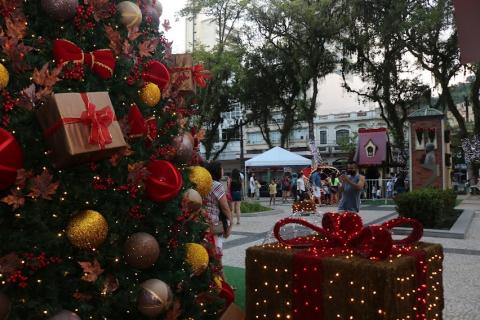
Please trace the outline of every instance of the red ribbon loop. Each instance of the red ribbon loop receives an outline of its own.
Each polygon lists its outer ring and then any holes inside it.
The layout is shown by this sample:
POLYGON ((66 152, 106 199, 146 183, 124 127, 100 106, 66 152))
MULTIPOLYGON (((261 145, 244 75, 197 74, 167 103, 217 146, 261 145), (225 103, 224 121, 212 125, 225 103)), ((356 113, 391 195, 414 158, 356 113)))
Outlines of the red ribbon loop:
POLYGON ((96 109, 96 105, 90 102, 86 93, 81 93, 82 100, 84 101, 87 110, 82 113, 80 118, 82 123, 91 127, 89 142, 91 144, 98 144, 101 149, 105 149, 105 145, 112 143, 113 139, 108 129, 109 125, 113 122, 114 118, 114 114, 111 108, 107 106, 97 111, 96 109))
POLYGON ((399 252, 419 240, 423 234, 423 227, 417 220, 402 217, 387 221, 379 226, 370 226, 364 227, 360 216, 356 213, 352 212, 346 212, 341 214, 335 213, 326 213, 322 220, 322 227, 313 224, 302 219, 294 218, 286 218, 279 221, 275 224, 273 232, 277 240, 282 244, 294 247, 310 247, 330 249, 343 249, 347 251, 352 251, 361 256, 372 259, 385 259, 392 253, 399 252), (298 237, 290 239, 284 239, 280 234, 280 228, 289 224, 297 224, 302 225, 312 230, 320 235, 320 237, 314 235, 306 237, 298 237), (401 225, 408 225, 412 227, 412 233, 404 239, 400 240, 393 240, 391 230, 401 225))
POLYGON ((64 65, 69 62, 85 64, 91 68, 94 73, 95 73, 103 79, 107 79, 113 76, 116 61, 112 50, 108 49, 101 49, 90 52, 83 52, 76 44, 64 39, 58 39, 53 41, 53 55, 58 64, 64 65))
POLYGON ((145 120, 138 106, 135 103, 130 109, 128 116, 128 121, 130 129, 129 133, 129 137, 134 138, 145 136, 149 142, 153 142, 156 138, 158 133, 157 121, 155 117, 151 117, 145 120))
POLYGON ((193 78, 195 82, 199 87, 204 88, 208 85, 207 84, 206 80, 210 79, 212 77, 211 76, 206 69, 205 71, 203 64, 198 64, 194 66, 193 65, 192 70, 193 78))
POLYGON ((168 70, 165 65, 160 62, 156 60, 152 60, 147 63, 142 74, 142 79, 146 82, 151 82, 155 84, 162 90, 166 87, 170 80, 170 74, 168 70))

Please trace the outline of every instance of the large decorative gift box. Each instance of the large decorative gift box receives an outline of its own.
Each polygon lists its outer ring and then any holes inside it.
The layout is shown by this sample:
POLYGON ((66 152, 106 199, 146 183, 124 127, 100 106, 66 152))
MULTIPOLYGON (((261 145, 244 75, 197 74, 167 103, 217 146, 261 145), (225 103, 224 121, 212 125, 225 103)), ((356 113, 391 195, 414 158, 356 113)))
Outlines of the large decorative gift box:
POLYGON ((90 161, 96 161, 110 156, 122 150, 127 146, 119 124, 116 118, 111 101, 107 92, 90 92, 86 93, 65 93, 53 94, 45 107, 40 108, 37 113, 37 117, 43 130, 44 136, 52 152, 51 158, 56 168, 61 168, 90 161))
POLYGON ((170 85, 163 94, 164 97, 168 97, 174 89, 183 95, 196 94, 196 87, 205 88, 207 85, 207 81, 210 77, 209 71, 205 70, 202 64, 193 65, 193 58, 191 54, 188 53, 184 54, 174 54, 171 56, 170 67, 169 69, 171 74, 170 85))
POLYGON ((287 218, 278 222, 273 230, 279 242, 248 248, 246 260, 246 306, 247 320, 262 319, 317 320, 335 320, 339 319, 372 320, 382 319, 397 320, 404 319, 427 320, 442 319, 443 301, 442 272, 443 251, 441 245, 418 242, 423 232, 422 225, 412 219, 398 218, 387 222, 380 226, 363 227, 360 217, 354 213, 336 214, 328 213, 323 216, 322 228, 301 219, 287 218), (316 235, 284 239, 281 234, 284 225, 300 224, 316 231, 316 235), (392 240, 391 228, 406 224, 413 227, 412 234, 402 240, 392 240))

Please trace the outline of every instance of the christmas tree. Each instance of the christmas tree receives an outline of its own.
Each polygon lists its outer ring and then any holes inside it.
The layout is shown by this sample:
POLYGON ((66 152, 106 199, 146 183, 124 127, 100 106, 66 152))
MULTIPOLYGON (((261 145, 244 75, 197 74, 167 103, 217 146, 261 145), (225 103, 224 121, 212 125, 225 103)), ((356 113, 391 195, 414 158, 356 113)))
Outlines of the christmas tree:
POLYGON ((221 267, 209 239, 207 219, 201 209, 202 199, 211 189, 211 177, 198 163, 199 131, 190 127, 189 118, 194 112, 185 99, 194 81, 205 85, 201 67, 177 66, 169 51, 170 45, 158 30, 162 7, 158 0, 117 1, 101 0, 1 0, 0 5, 1 22, 0 83, 0 319, 217 319, 225 303, 221 267))

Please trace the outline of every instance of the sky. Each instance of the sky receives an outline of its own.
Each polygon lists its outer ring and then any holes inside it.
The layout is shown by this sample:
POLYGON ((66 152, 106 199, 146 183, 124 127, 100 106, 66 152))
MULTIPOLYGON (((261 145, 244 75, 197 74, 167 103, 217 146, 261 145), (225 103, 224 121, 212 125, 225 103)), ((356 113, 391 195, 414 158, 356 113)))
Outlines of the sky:
POLYGON ((168 40, 173 41, 173 53, 183 53, 185 50, 185 19, 178 16, 178 12, 185 6, 186 0, 161 0, 163 7, 163 13, 161 18, 162 24, 164 19, 168 19, 170 22, 172 28, 167 32, 165 34, 168 40))

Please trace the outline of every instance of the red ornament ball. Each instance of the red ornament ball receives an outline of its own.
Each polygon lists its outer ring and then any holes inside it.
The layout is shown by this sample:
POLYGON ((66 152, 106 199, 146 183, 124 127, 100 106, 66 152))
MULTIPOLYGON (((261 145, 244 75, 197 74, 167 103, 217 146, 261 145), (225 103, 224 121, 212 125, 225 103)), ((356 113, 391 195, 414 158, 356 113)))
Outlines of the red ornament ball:
POLYGON ((147 195, 150 200, 157 202, 163 202, 168 201, 177 196, 181 189, 183 184, 182 176, 178 169, 171 162, 164 160, 153 160, 147 167, 147 169, 150 173, 145 182, 147 195))
POLYGON ((17 171, 23 167, 23 154, 20 146, 13 135, 8 131, 0 128, 0 191, 9 188, 16 181, 17 171))

